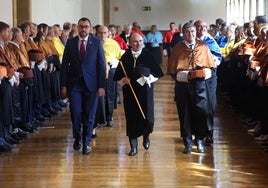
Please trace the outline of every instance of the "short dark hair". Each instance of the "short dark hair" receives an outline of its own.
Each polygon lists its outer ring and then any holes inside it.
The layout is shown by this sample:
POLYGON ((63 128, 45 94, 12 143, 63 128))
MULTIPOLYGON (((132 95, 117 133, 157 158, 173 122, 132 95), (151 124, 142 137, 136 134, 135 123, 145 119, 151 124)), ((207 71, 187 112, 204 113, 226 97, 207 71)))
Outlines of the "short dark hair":
POLYGON ((261 16, 256 16, 255 19, 256 20, 258 24, 265 23, 267 23, 267 20, 265 16, 259 15, 261 16))
POLYGON ((224 23, 224 20, 220 18, 217 18, 216 21, 216 25, 217 23, 221 25, 224 23))
POLYGON ((19 27, 22 31, 22 33, 26 33, 25 32, 28 27, 30 28, 30 26, 28 22, 24 22, 26 23, 22 23, 19 27))
POLYGON ((111 24, 107 27, 110 28, 115 28, 117 27, 113 24, 111 24))
POLYGON ((53 27, 60 27, 60 25, 58 24, 54 24, 53 27))
POLYGON ((91 23, 89 19, 85 17, 83 17, 79 19, 78 23, 81 21, 88 21, 91 26, 91 23))
POLYGON ((183 25, 182 30, 184 33, 185 29, 192 27, 196 28, 195 27, 195 25, 191 22, 187 22, 183 25))
POLYGON ((63 25, 63 30, 70 30, 71 28, 71 23, 69 22, 65 22, 63 25))
POLYGON ((11 27, 6 23, 4 22, 0 22, 0 32, 1 32, 9 28, 11 27))

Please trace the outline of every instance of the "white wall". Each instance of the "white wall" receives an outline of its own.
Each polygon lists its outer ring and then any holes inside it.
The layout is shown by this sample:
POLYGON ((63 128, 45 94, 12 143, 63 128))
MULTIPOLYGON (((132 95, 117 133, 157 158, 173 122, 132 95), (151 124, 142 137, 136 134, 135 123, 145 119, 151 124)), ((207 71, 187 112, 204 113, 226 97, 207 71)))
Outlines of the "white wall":
POLYGON ((12 27, 13 25, 13 10, 12 6, 13 8, 12 1, 10 0, 0 0, 1 10, 1 16, 0 21, 2 21, 8 24, 12 27))
POLYGON ((102 7, 102 0, 45 0, 47 1, 41 0, 32 0, 32 21, 36 23, 46 23, 49 25, 58 24, 62 25, 64 22, 68 21, 73 23, 77 23, 78 20, 82 17, 86 17, 90 19, 92 23, 92 24, 99 23, 103 24, 102 7))
POLYGON ((122 26, 127 23, 132 24, 133 21, 138 21, 142 29, 149 29, 152 24, 156 24, 159 30, 165 30, 169 28, 169 24, 172 20, 178 24, 183 24, 191 19, 202 18, 209 24, 214 23, 216 18, 221 18, 226 19, 225 10, 226 5, 225 0, 129 0, 128 3, 125 3, 126 0, 110 0, 110 22, 114 24, 118 24, 122 26), (151 11, 147 12, 142 12, 142 6, 151 6, 151 11), (118 7, 120 11, 116 12, 114 11, 114 7, 118 7))

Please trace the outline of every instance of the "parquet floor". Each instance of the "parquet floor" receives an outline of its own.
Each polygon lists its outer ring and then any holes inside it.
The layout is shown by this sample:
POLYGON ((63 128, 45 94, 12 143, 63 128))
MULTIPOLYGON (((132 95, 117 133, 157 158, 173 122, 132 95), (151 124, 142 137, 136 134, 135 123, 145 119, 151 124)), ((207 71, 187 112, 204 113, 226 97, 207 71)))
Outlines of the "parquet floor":
POLYGON ((151 136, 151 148, 146 152, 142 146, 142 138, 139 139, 139 153, 133 157, 128 157, 129 146, 125 131, 125 122, 122 103, 114 113, 114 126, 111 128, 103 126, 97 130, 98 137, 92 141, 92 154, 87 156, 81 154, 81 152, 73 151, 72 147, 73 143, 70 118, 68 110, 44 123, 38 133, 30 134, 28 139, 23 143, 19 145, 10 153, 0 154, 0 187, 46 188, 97 187, 122 188, 129 187, 159 187, 164 188, 187 187, 213 187, 218 188, 247 187, 268 187, 268 154, 263 152, 258 144, 254 141, 253 137, 247 134, 247 129, 243 126, 239 115, 219 97, 218 111, 215 118, 214 145, 206 148, 206 152, 202 154, 194 152, 190 155, 186 155, 181 152, 184 148, 180 137, 178 116, 173 99, 173 83, 167 75, 156 83, 155 92, 155 127, 154 132, 151 136))

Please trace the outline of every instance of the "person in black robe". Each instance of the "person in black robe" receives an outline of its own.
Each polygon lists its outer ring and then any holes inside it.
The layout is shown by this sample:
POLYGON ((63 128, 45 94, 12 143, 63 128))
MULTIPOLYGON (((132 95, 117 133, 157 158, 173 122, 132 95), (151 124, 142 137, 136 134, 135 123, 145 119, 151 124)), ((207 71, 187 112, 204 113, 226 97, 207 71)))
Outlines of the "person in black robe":
POLYGON ((143 135, 143 147, 148 151, 150 144, 149 135, 153 132, 154 118, 154 98, 153 94, 154 88, 154 82, 159 78, 163 76, 163 73, 160 67, 155 61, 154 57, 147 50, 143 49, 143 40, 141 35, 136 33, 131 35, 130 41, 131 49, 127 50, 121 58, 122 64, 119 64, 117 68, 114 76, 114 80, 119 82, 119 84, 123 86, 123 99, 126 121, 126 131, 129 138, 131 149, 128 156, 133 156, 137 154, 137 149, 138 143, 137 138, 143 135), (144 118, 142 114, 138 104, 131 89, 131 85, 133 89, 138 100, 145 117, 144 118), (125 69, 126 74, 127 75, 123 74, 125 69))
POLYGON ((193 24, 188 22, 183 25, 183 33, 184 41, 181 42, 174 47, 169 58, 167 73, 171 75, 176 81, 175 86, 175 98, 180 124, 181 138, 182 136, 185 147, 182 153, 189 154, 192 152, 192 147, 193 143, 192 136, 195 135, 195 143, 197 146, 197 151, 200 153, 204 153, 205 149, 203 144, 203 140, 209 131, 212 130, 212 124, 207 121, 213 115, 212 104, 212 96, 215 96, 216 90, 209 88, 209 80, 213 75, 213 71, 216 67, 212 54, 206 44, 200 40, 196 40, 196 28, 193 24))

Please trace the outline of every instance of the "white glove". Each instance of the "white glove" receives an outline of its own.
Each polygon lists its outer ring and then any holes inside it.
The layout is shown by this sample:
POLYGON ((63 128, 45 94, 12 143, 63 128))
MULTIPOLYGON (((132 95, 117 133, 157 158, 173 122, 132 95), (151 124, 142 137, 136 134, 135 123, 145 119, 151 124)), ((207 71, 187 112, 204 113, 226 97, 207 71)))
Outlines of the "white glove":
POLYGON ((188 80, 188 75, 189 71, 180 71, 177 73, 176 80, 179 82, 186 82, 187 84, 188 80))
POLYGON ((8 80, 12 87, 13 85, 14 87, 14 85, 16 81, 16 80, 15 76, 13 76, 8 80))
POLYGON ((221 62, 220 61, 217 56, 213 55, 213 59, 216 66, 219 66, 221 62))
POLYGON ((35 61, 31 61, 30 63, 31 65, 31 69, 34 69, 36 61, 35 63, 35 61))
POLYGON ((46 68, 44 59, 38 66, 37 64, 37 66, 40 71, 46 68))
POLYGON ((167 56, 167 50, 165 48, 163 51, 163 56, 167 56))
POLYGON ((212 70, 209 68, 204 68, 206 75, 205 79, 204 77, 205 80, 209 78, 211 78, 212 74, 212 70))
POLYGON ((119 60, 115 58, 109 63, 112 65, 111 68, 117 68, 118 64, 119 64, 119 60))
POLYGON ((150 88, 151 87, 151 83, 155 82, 159 79, 150 74, 148 77, 143 76, 138 79, 137 80, 137 81, 142 87, 146 82, 150 88))
POLYGON ((20 78, 19 77, 20 73, 19 72, 15 72, 14 77, 15 75, 15 82, 16 86, 18 86, 20 82, 20 78))

